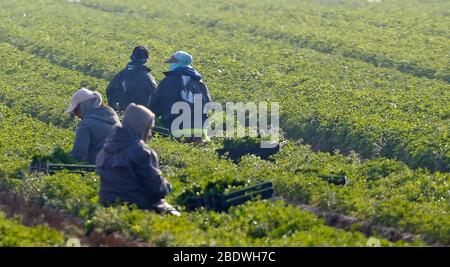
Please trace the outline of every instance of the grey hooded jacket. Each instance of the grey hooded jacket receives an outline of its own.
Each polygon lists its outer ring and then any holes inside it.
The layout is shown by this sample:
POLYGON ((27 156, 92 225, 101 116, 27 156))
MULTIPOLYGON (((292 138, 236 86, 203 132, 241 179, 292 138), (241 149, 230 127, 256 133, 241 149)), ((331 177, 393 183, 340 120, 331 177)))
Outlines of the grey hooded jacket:
POLYGON ((123 126, 116 127, 106 141, 104 147, 97 157, 96 164, 96 172, 100 177, 100 203, 105 206, 108 206, 115 203, 123 203, 134 204, 141 209, 154 209, 154 205, 159 202, 172 190, 169 182, 161 175, 158 159, 156 153, 148 147, 145 141, 151 127, 153 114, 144 107, 130 104, 125 113, 123 121, 123 126), (145 111, 152 115, 146 116, 145 111))
POLYGON ((115 126, 121 124, 118 117, 114 110, 108 107, 101 106, 101 97, 87 100, 81 103, 80 104, 80 112, 82 116, 82 120, 77 127, 76 132, 76 136, 73 148, 71 152, 71 156, 80 161, 90 164, 94 164, 97 155, 102 148, 107 137, 115 126))

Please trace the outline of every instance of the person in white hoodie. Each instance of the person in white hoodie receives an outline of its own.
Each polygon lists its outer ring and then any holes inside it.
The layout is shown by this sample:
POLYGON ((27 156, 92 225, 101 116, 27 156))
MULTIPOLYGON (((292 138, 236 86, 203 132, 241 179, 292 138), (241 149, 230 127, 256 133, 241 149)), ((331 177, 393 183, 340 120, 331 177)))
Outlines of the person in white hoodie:
POLYGON ((114 127, 120 124, 119 118, 112 108, 103 105, 101 95, 97 92, 82 88, 73 94, 71 105, 66 111, 67 112, 81 119, 81 120, 76 129, 76 135, 72 151, 71 151, 70 155, 79 161, 90 164, 94 164, 97 155, 102 148, 106 138, 111 132, 114 127))

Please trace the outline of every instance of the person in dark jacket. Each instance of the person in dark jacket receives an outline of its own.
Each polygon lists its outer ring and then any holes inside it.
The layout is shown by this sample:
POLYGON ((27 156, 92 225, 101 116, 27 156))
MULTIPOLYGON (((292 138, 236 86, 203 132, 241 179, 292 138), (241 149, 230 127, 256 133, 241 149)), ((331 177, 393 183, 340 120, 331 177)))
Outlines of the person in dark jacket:
POLYGON ((77 160, 90 164, 94 164, 97 155, 102 148, 105 140, 115 126, 120 123, 117 115, 111 107, 102 106, 102 96, 98 93, 84 88, 77 91, 73 96, 71 106, 65 111, 80 118, 81 121, 77 127, 75 141, 70 155, 77 160))
POLYGON ((127 203, 132 205, 136 205, 139 209, 154 210, 179 215, 178 211, 164 201, 164 197, 172 191, 170 183, 161 175, 158 159, 155 151, 148 147, 145 142, 151 133, 151 130, 154 125, 154 114, 145 107, 132 103, 127 108, 124 114, 122 125, 115 128, 106 141, 102 151, 98 154, 96 162, 96 172, 100 177, 100 203, 105 206, 117 203, 127 203))
POLYGON ((152 71, 144 65, 148 61, 149 55, 149 50, 144 46, 139 46, 134 49, 132 55, 130 56, 131 60, 126 67, 114 76, 106 90, 108 105, 116 110, 121 111, 125 110, 127 106, 131 103, 146 105, 149 98, 156 89, 157 84, 150 72, 152 71))
POLYGON ((172 131, 173 136, 190 136, 200 131, 203 136, 205 136, 203 124, 208 117, 204 114, 200 114, 202 125, 194 125, 194 95, 199 95, 202 102, 201 110, 205 104, 212 101, 207 87, 198 71, 191 66, 193 59, 191 55, 183 51, 178 51, 171 56, 165 63, 169 63, 169 71, 164 73, 165 77, 158 86, 155 93, 151 96, 147 105, 157 116, 161 116, 162 121, 166 128, 172 129, 172 122, 180 115, 175 114, 171 114, 172 106, 178 102, 185 102, 189 104, 191 108, 191 123, 190 127, 181 126, 181 128, 177 134, 172 131))

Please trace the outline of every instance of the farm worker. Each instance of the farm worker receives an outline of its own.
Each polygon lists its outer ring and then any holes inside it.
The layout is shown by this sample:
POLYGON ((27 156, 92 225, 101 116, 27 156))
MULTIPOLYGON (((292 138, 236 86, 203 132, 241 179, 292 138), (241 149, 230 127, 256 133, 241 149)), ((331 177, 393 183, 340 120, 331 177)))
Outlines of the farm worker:
POLYGON ((131 62, 128 63, 126 67, 114 76, 106 90, 106 93, 108 101, 108 105, 119 111, 124 111, 129 104, 132 103, 146 105, 149 98, 155 90, 157 85, 155 80, 150 73, 152 71, 144 65, 148 61, 149 55, 149 50, 144 46, 138 46, 134 48, 131 57, 130 55, 131 62))
POLYGON ((152 210, 173 214, 179 216, 179 212, 165 201, 164 197, 172 191, 171 185, 161 174, 157 155, 153 149, 149 148, 146 142, 151 134, 151 130, 154 126, 155 117, 153 113, 145 107, 132 103, 127 108, 124 114, 122 125, 115 128, 107 139, 101 152, 98 154, 96 162, 96 172, 100 177, 100 203, 105 206, 108 206, 115 203, 126 203, 136 205, 139 209, 152 210))
POLYGON ((194 114, 194 100, 196 95, 201 101, 201 105, 200 110, 203 111, 205 104, 212 101, 207 87, 203 81, 199 72, 191 66, 193 59, 191 55, 183 51, 179 51, 171 55, 171 57, 163 62, 169 64, 169 71, 165 72, 165 77, 158 86, 155 93, 150 97, 148 106, 157 116, 161 116, 162 121, 167 128, 172 129, 172 134, 176 137, 184 136, 189 138, 193 137, 208 137, 203 125, 207 117, 203 112, 196 114, 202 117, 197 120, 201 122, 201 125, 195 125, 194 114), (182 126, 174 131, 172 128, 172 122, 180 115, 172 114, 172 106, 178 102, 184 102, 189 104, 191 111, 191 120, 190 127, 185 127, 183 122, 182 126))
POLYGON ((77 127, 75 140, 71 154, 77 160, 91 164, 94 164, 98 152, 102 149, 105 139, 116 125, 120 124, 117 114, 109 107, 103 106, 101 95, 97 92, 82 88, 73 95, 70 107, 65 111, 81 119, 81 121, 77 127))

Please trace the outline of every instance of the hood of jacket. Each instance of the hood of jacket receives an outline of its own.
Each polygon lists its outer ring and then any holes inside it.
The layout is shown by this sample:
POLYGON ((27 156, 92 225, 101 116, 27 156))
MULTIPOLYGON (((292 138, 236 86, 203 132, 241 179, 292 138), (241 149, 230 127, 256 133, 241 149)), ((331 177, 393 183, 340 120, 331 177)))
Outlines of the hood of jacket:
POLYGON ((135 137, 130 133, 127 129, 120 125, 117 125, 110 134, 105 141, 103 149, 108 153, 111 154, 118 153, 127 148, 131 145, 134 144, 141 142, 142 140, 135 137))
POLYGON ((141 140, 146 141, 151 129, 153 126, 155 117, 153 113, 144 106, 138 105, 131 103, 127 108, 124 114, 123 119, 122 126, 127 129, 132 136, 136 139, 140 139, 141 140))
POLYGON ((80 111, 81 115, 83 118, 85 117, 95 109, 102 106, 101 105, 102 101, 101 96, 97 97, 95 97, 84 101, 79 104, 80 111))
POLYGON ((196 70, 193 68, 189 66, 184 66, 186 67, 181 67, 176 69, 172 71, 170 71, 163 73, 167 76, 172 75, 185 75, 190 77, 194 80, 196 81, 200 81, 202 78, 201 74, 196 70))
POLYGON ((120 121, 117 114, 116 113, 112 108, 103 106, 99 106, 89 110, 88 114, 85 115, 85 118, 93 119, 101 121, 106 123, 113 124, 120 124, 120 121))

